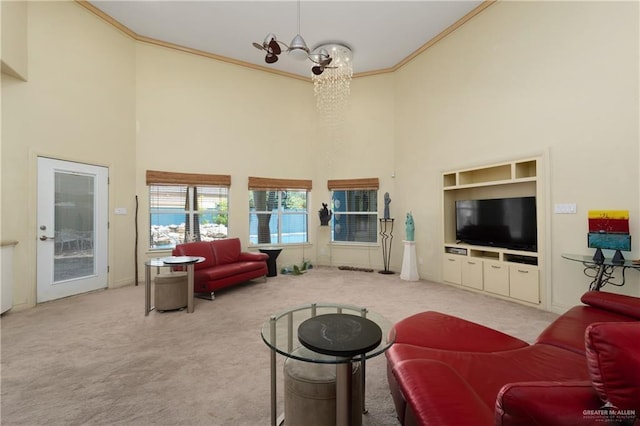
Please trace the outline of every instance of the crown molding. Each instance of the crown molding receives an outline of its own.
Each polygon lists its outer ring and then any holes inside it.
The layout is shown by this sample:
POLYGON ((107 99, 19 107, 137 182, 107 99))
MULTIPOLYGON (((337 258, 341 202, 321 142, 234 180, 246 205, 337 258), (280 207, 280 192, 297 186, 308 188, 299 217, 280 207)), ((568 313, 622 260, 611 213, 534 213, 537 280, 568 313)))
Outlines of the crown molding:
MULTIPOLYGON (((264 66, 258 65, 192 48, 140 35, 134 31, 122 24, 90 3, 86 0, 73 0, 79 5, 122 32, 133 39, 137 41, 212 59, 248 68, 308 82, 312 81, 311 77, 304 77, 300 75, 278 70, 264 66)), ((354 73, 353 78, 365 77, 384 74, 393 73, 401 68, 405 65, 453 32, 484 10, 499 0, 483 0, 482 3, 412 53, 397 64, 392 67, 360 73, 354 73)))

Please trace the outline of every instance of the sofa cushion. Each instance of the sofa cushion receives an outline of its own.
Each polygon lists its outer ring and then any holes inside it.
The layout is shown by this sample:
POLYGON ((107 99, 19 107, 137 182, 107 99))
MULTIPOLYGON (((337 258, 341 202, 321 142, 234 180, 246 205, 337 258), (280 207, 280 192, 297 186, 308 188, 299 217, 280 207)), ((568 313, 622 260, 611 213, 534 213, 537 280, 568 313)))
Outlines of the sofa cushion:
POLYGON ((196 279, 199 280, 214 281, 248 272, 256 270, 262 270, 265 266, 264 262, 238 262, 222 265, 217 265, 216 267, 196 272, 196 279))
POLYGON ((602 401, 610 403, 618 409, 635 410, 636 413, 640 413, 640 323, 636 322, 632 323, 627 322, 623 323, 595 323, 586 328, 585 335, 585 343, 588 368, 594 388, 602 401))
POLYGON ((191 242, 189 243, 179 244, 173 249, 172 254, 175 256, 195 256, 204 257, 206 261, 195 264, 195 271, 211 267, 216 265, 216 259, 213 251, 211 247, 211 242, 191 242))
POLYGON ((218 265, 224 265, 233 263, 238 261, 239 256, 241 251, 241 244, 239 238, 230 238, 226 239, 216 240, 211 243, 212 250, 215 254, 216 261, 218 265))
POLYGON ((612 293, 597 291, 589 291, 580 298, 582 302, 588 305, 635 319, 640 321, 640 298, 636 297, 612 293))
POLYGON ((487 406, 474 390, 458 373, 444 363, 431 360, 420 359, 401 362, 393 368, 392 373, 399 383, 402 394, 406 396, 407 403, 411 411, 407 412, 404 424, 435 425, 459 425, 471 420, 475 426, 488 425, 493 425, 493 406, 487 406))
POLYGON ((576 306, 569 310, 546 328, 538 337, 537 343, 547 344, 573 351, 580 354, 584 354, 585 350, 584 333, 586 329, 591 323, 598 322, 612 322, 633 321, 633 319, 616 312, 609 311, 590 306, 576 306))
POLYGON ((460 351, 493 352, 519 348, 529 346, 526 342, 493 329, 459 318, 433 311, 428 311, 413 315, 402 320, 394 325, 396 343, 403 343, 426 347, 460 351))
POLYGON ((493 407, 499 390, 507 383, 527 381, 552 380, 589 380, 584 356, 563 349, 548 345, 534 345, 523 348, 501 352, 487 353, 452 351, 426 348, 413 345, 395 343, 386 353, 390 365, 394 366, 407 360, 416 359, 429 359, 445 363, 467 381, 488 407, 493 407))

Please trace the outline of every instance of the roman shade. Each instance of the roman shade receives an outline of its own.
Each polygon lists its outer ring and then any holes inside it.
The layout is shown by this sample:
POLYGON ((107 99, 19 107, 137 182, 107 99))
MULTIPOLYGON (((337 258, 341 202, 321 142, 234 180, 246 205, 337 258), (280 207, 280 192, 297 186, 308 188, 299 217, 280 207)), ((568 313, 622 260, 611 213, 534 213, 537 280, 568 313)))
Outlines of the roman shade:
POLYGON ((362 178, 360 179, 348 179, 328 180, 327 185, 329 190, 343 190, 366 189, 379 189, 379 178, 362 178))
POLYGON ((146 173, 146 185, 169 185, 210 186, 223 186, 230 187, 231 183, 231 175, 200 174, 198 173, 182 173, 161 171, 147 170, 146 173))
POLYGON ((284 190, 291 189, 312 190, 312 181, 303 179, 280 179, 256 177, 248 177, 248 190, 284 190))

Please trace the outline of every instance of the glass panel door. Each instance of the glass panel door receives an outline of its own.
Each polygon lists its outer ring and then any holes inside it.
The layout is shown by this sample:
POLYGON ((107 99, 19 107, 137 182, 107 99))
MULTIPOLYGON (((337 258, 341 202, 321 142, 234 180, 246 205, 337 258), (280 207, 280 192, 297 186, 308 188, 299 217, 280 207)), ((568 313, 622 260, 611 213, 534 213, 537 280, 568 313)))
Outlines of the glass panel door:
POLYGON ((41 157, 38 160, 38 198, 37 215, 38 219, 37 268, 37 302, 42 302, 107 287, 108 279, 107 257, 108 245, 108 168, 41 157))
POLYGON ((54 204, 55 230, 54 283, 83 277, 95 274, 94 237, 94 204, 94 195, 95 178, 91 175, 74 174, 63 171, 55 171, 55 200, 54 204))

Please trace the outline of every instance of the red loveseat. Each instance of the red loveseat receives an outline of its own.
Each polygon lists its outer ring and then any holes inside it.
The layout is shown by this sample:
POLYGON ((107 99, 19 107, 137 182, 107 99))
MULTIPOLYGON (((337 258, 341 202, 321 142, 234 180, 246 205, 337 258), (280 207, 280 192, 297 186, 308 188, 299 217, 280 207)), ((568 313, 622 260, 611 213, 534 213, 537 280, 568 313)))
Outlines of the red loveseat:
POLYGON ((205 294, 213 301, 215 291, 259 277, 265 277, 266 282, 268 254, 242 252, 239 238, 230 238, 205 242, 197 242, 178 244, 171 253, 175 256, 199 256, 204 257, 205 261, 195 265, 194 280, 194 293, 205 294))
POLYGON ((640 425, 640 358, 640 298, 602 292, 590 291, 580 299, 585 305, 573 307, 546 328, 533 345, 495 330, 438 312, 423 312, 404 319, 395 325, 396 341, 387 352, 389 384, 400 423, 405 426, 418 425, 601 425, 614 418, 633 425, 640 425))

